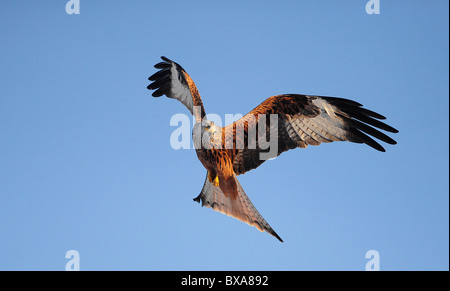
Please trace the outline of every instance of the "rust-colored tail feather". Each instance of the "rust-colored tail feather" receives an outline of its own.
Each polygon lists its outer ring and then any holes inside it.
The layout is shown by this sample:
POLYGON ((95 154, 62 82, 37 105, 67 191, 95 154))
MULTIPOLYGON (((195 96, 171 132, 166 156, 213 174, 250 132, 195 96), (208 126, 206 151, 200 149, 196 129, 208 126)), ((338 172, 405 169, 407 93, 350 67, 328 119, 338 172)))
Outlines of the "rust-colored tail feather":
POLYGON ((250 225, 255 227, 262 232, 265 231, 277 238, 279 241, 284 242, 283 241, 261 215, 257 210, 245 193, 242 187, 234 174, 234 179, 237 186, 237 196, 234 200, 231 195, 225 195, 219 186, 215 186, 209 181, 208 177, 206 177, 204 186, 200 194, 194 200, 209 208, 235 218, 250 225))

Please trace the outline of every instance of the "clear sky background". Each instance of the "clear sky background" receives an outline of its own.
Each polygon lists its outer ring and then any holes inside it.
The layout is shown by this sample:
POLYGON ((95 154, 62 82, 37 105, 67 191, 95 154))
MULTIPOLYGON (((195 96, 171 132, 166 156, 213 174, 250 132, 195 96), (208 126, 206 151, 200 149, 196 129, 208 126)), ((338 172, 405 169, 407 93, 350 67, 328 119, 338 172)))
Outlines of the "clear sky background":
POLYGON ((80 1, 80 15, 68 15, 65 10, 66 1, 2 1, 0 15, 0 270, 65 270, 67 250, 79 251, 81 270, 365 270, 367 250, 379 251, 381 270, 449 270, 449 2, 444 0, 422 1, 380 1, 380 15, 368 15, 365 10, 366 0, 337 1, 80 1), (206 173, 193 150, 173 150, 170 144, 170 136, 175 128, 169 124, 172 114, 188 112, 181 103, 165 98, 153 98, 145 86, 162 54, 181 64, 196 82, 207 112, 219 114, 246 113, 270 96, 285 93, 300 93, 351 98, 388 117, 387 123, 399 129, 396 146, 386 145, 387 153, 380 153, 367 146, 348 143, 335 143, 291 151, 238 178, 257 208, 286 243, 281 243, 271 236, 234 219, 200 206, 191 200, 200 193, 206 173))

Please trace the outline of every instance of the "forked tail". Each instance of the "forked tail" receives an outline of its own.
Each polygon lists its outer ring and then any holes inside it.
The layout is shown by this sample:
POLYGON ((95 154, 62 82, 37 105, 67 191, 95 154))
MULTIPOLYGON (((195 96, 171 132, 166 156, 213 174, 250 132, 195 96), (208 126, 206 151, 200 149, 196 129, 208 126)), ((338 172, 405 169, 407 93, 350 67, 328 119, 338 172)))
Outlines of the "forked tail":
POLYGON ((198 196, 193 200, 202 204, 202 205, 213 209, 214 210, 235 218, 250 225, 255 227, 262 232, 265 231, 277 238, 279 241, 284 242, 271 227, 257 210, 245 193, 235 174, 234 177, 237 187, 237 197, 233 199, 231 195, 225 195, 222 191, 219 186, 215 186, 208 178, 208 174, 207 174, 203 188, 199 196, 198 196))

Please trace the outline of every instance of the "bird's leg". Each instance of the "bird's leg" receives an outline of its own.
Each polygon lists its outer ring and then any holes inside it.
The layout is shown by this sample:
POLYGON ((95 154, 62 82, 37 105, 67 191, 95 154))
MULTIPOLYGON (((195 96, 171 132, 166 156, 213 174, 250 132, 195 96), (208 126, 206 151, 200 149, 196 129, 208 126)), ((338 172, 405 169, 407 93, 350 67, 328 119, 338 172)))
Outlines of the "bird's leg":
POLYGON ((208 171, 208 178, 209 182, 211 182, 214 186, 218 187, 216 186, 219 186, 219 179, 217 175, 215 175, 215 178, 212 177, 211 172, 208 171))

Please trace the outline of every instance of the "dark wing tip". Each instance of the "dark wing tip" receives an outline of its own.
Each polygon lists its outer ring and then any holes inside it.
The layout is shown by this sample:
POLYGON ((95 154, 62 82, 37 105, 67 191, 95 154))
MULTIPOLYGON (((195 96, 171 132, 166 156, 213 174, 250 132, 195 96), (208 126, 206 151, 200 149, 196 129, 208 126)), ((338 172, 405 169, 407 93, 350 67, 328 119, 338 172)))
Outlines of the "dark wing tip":
POLYGON ((165 95, 169 94, 171 81, 170 74, 170 69, 172 66, 173 62, 169 59, 163 56, 160 58, 164 61, 158 63, 153 66, 159 70, 148 78, 148 80, 153 81, 150 85, 146 86, 148 90, 156 90, 152 94, 153 97, 159 97, 165 94, 165 95))
POLYGON ((357 142, 364 143, 373 148, 381 152, 386 152, 386 151, 380 144, 364 133, 358 129, 354 127, 352 127, 351 129, 350 127, 350 132, 352 132, 357 139, 356 143, 357 142))
POLYGON ((362 107, 362 105, 351 100, 333 97, 320 97, 322 98, 331 104, 337 107, 341 112, 342 114, 336 113, 349 124, 351 133, 355 136, 357 140, 353 142, 362 142, 381 152, 385 152, 384 148, 370 137, 369 135, 389 144, 394 145, 398 142, 376 129, 384 130, 391 133, 398 133, 399 131, 383 122, 379 121, 387 118, 380 114, 362 107))
POLYGON ((164 62, 160 62, 154 65, 154 67, 158 69, 167 69, 171 67, 171 63, 164 62))
POLYGON ((280 242, 284 243, 284 242, 278 234, 272 229, 273 230, 269 231, 270 234, 277 238, 280 242))
POLYGON ((173 62, 174 63, 176 63, 171 60, 163 56, 161 56, 161 58, 163 61, 164 62, 160 62, 154 65, 155 68, 160 69, 166 69, 171 67, 173 62))
POLYGON ((336 97, 320 96, 316 96, 328 101, 329 103, 342 104, 359 107, 363 106, 363 105, 353 100, 348 99, 344 98, 336 97))
POLYGON ((161 78, 168 76, 170 76, 170 68, 166 68, 164 69, 160 69, 162 70, 158 71, 149 77, 148 80, 153 81, 155 81, 161 78))
POLYGON ((194 201, 198 203, 202 202, 201 201, 201 193, 195 198, 193 198, 193 202, 194 201))
POLYGON ((168 58, 164 56, 161 56, 161 59, 166 62, 171 63, 173 63, 173 61, 168 58))

